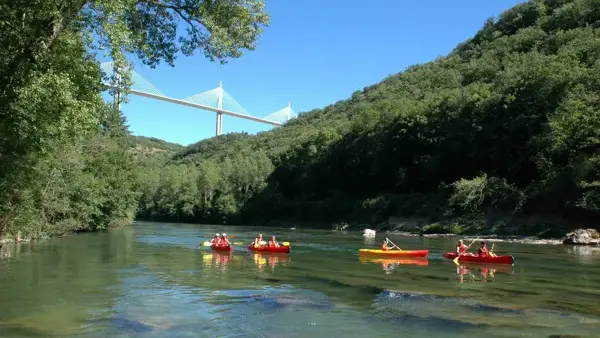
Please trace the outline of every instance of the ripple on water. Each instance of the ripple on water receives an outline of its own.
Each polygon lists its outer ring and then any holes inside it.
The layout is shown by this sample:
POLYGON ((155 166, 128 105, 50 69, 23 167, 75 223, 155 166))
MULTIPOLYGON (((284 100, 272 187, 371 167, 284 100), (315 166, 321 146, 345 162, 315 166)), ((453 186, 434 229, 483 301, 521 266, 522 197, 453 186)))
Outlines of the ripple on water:
POLYGON ((489 267, 470 265, 468 269, 472 276, 460 275, 463 271, 441 256, 440 252, 453 250, 455 242, 441 239, 398 238, 395 242, 404 248, 426 248, 431 250, 427 266, 399 264, 391 272, 379 262, 364 264, 358 263, 358 248, 377 245, 378 241, 366 242, 358 234, 273 230, 280 240, 291 240, 294 248, 285 261, 273 259, 269 268, 259 268, 260 264, 270 264, 271 255, 240 254, 247 249, 241 245, 234 253, 223 255, 197 250, 199 242, 218 231, 240 235, 234 240, 246 242, 265 229, 198 226, 177 226, 154 224, 138 224, 132 228, 49 241, 32 249, 32 254, 17 256, 0 267, 0 301, 10 306, 0 307, 0 330, 3 336, 28 337, 57 335, 63 337, 324 337, 443 337, 447 338, 546 337, 553 335, 579 335, 583 337, 596 337, 600 326, 598 309, 600 264, 581 264, 581 257, 556 247, 502 244, 501 249, 516 256, 515 268, 490 267, 496 274, 485 279, 477 277, 489 267))
POLYGON ((195 248, 199 246, 199 241, 197 237, 187 237, 182 240, 182 238, 178 236, 172 236, 150 235, 141 235, 137 236, 137 240, 148 244, 155 245, 162 245, 178 247, 187 248, 195 248))
POLYGON ((572 332, 591 333, 600 322, 597 318, 572 313, 540 309, 514 309, 486 304, 470 299, 414 293, 385 291, 375 299, 373 314, 380 321, 395 323, 402 326, 409 325, 425 325, 433 330, 438 330, 447 334, 471 332, 493 332, 493 335, 505 336, 509 337, 514 334, 521 336, 539 336, 545 332, 549 335, 558 332, 572 332))

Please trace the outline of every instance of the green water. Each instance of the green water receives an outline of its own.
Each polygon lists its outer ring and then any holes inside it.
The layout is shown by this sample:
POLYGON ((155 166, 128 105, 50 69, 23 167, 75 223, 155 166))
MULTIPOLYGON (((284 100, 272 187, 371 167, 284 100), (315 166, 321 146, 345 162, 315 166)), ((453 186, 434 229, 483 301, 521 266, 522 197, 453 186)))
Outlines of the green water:
POLYGON ((497 244, 498 254, 509 252, 515 256, 515 266, 458 266, 441 257, 441 252, 453 250, 455 244, 452 240, 389 236, 391 240, 405 249, 430 249, 429 260, 398 262, 360 261, 356 249, 377 245, 355 233, 233 227, 136 223, 133 227, 97 234, 84 234, 11 247, 11 259, 0 261, 0 337, 246 337, 545 337, 562 334, 598 337, 600 325, 600 253, 591 249, 545 245, 497 244), (218 254, 197 246, 221 230, 235 236, 231 241, 248 243, 259 230, 266 235, 275 233, 280 241, 292 240, 292 254, 253 255, 240 245, 230 254, 218 254))

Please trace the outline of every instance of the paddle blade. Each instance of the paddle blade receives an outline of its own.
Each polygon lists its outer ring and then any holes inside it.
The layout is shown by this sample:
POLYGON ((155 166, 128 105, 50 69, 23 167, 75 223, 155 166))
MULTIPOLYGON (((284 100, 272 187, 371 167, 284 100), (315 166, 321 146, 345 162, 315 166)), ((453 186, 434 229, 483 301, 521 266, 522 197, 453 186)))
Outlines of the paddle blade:
POLYGON ((285 246, 290 246, 290 242, 283 242, 282 245, 285 246))
POLYGON ((208 241, 204 242, 201 244, 204 246, 212 246, 212 243, 208 241))
POLYGON ((457 265, 458 265, 458 261, 460 256, 458 256, 452 261, 457 265))
POLYGON ((235 242, 232 244, 237 245, 241 245, 244 243, 242 242, 235 242))

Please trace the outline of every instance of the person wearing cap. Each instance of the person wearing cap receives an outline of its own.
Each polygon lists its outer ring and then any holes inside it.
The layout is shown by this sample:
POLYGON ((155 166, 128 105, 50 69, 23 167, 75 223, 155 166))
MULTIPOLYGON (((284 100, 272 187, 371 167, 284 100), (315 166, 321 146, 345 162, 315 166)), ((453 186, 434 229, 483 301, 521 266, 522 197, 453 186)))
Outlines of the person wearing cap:
POLYGON ((274 234, 269 241, 268 244, 269 247, 279 247, 279 243, 276 240, 274 234))
POLYGON ((211 244, 214 246, 219 244, 220 240, 219 236, 220 236, 217 232, 214 237, 211 241, 211 244))
POLYGON ((258 236, 254 241, 254 247, 259 247, 265 245, 266 243, 263 239, 263 238, 262 234, 258 234, 258 236))
POLYGON ((219 242, 219 245, 224 246, 230 246, 231 244, 227 237, 227 234, 225 233, 223 233, 219 242))

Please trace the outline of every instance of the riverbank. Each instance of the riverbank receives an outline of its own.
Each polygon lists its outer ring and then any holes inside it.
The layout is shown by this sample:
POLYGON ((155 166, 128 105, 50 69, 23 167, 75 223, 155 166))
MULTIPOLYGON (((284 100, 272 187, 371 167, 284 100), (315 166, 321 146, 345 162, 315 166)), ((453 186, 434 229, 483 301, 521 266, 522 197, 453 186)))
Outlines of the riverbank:
POLYGON ((425 234, 413 233, 398 231, 387 231, 384 233, 391 235, 415 237, 442 238, 453 238, 462 239, 467 242, 475 240, 480 240, 488 242, 505 242, 521 244, 537 244, 558 245, 563 244, 563 239, 543 239, 533 236, 507 236, 485 235, 479 236, 452 234, 425 234))
MULTIPOLYGON (((564 230, 566 226, 561 226, 561 232, 566 233, 562 236, 545 237, 528 234, 513 234, 509 235, 497 233, 490 233, 490 227, 482 228, 482 233, 473 233, 473 225, 481 220, 474 219, 463 220, 456 220, 452 222, 446 222, 442 224, 430 221, 422 217, 389 217, 387 221, 371 224, 356 222, 351 223, 343 222, 317 221, 275 220, 262 224, 248 224, 248 226, 255 226, 269 228, 300 229, 304 230, 329 229, 336 231, 362 232, 365 228, 374 230, 380 235, 434 238, 451 238, 462 239, 468 242, 474 240, 484 240, 488 242, 500 242, 524 244, 558 245, 563 244, 581 244, 586 245, 585 240, 576 240, 572 243, 563 243, 570 233, 564 230), (460 227, 458 221, 465 225, 460 227), (452 232, 443 230, 452 230, 452 232)), ((0 246, 4 244, 30 242, 50 238, 46 236, 39 238, 24 238, 17 236, 16 238, 6 237, 0 238, 0 246)), ((51 237, 63 237, 79 233, 74 232, 51 237)), ((597 231, 592 245, 599 243, 597 231)), ((583 237, 591 237, 595 236, 583 234, 583 237)), ((528 229, 535 229, 535 226, 529 226, 528 229)), ((584 230, 579 229, 571 233, 584 230)))
POLYGON ((56 234, 50 235, 46 234, 42 234, 36 237, 26 236, 22 236, 21 231, 18 232, 16 236, 12 235, 0 235, 0 246, 5 244, 22 243, 28 243, 36 241, 45 240, 52 238, 56 238, 67 237, 73 235, 84 233, 104 232, 125 227, 132 226, 136 221, 132 219, 129 219, 111 223, 111 226, 101 227, 97 227, 91 230, 87 230, 83 229, 76 231, 72 231, 56 234))
POLYGON ((484 240, 488 242, 500 242, 526 244, 557 245, 564 244, 587 245, 595 245, 600 244, 600 239, 597 231, 593 229, 582 229, 581 224, 562 219, 553 218, 546 216, 535 215, 502 222, 500 227, 498 219, 472 218, 460 218, 448 219, 443 222, 432 222, 429 218, 419 217, 403 217, 397 216, 389 217, 386 221, 370 224, 362 222, 318 222, 283 220, 271 221, 262 225, 267 227, 272 226, 285 228, 308 229, 331 229, 335 231, 345 231, 358 232, 368 229, 374 230, 379 234, 396 236, 462 239, 466 241, 479 240, 484 240), (570 237, 572 242, 564 243, 570 237))

